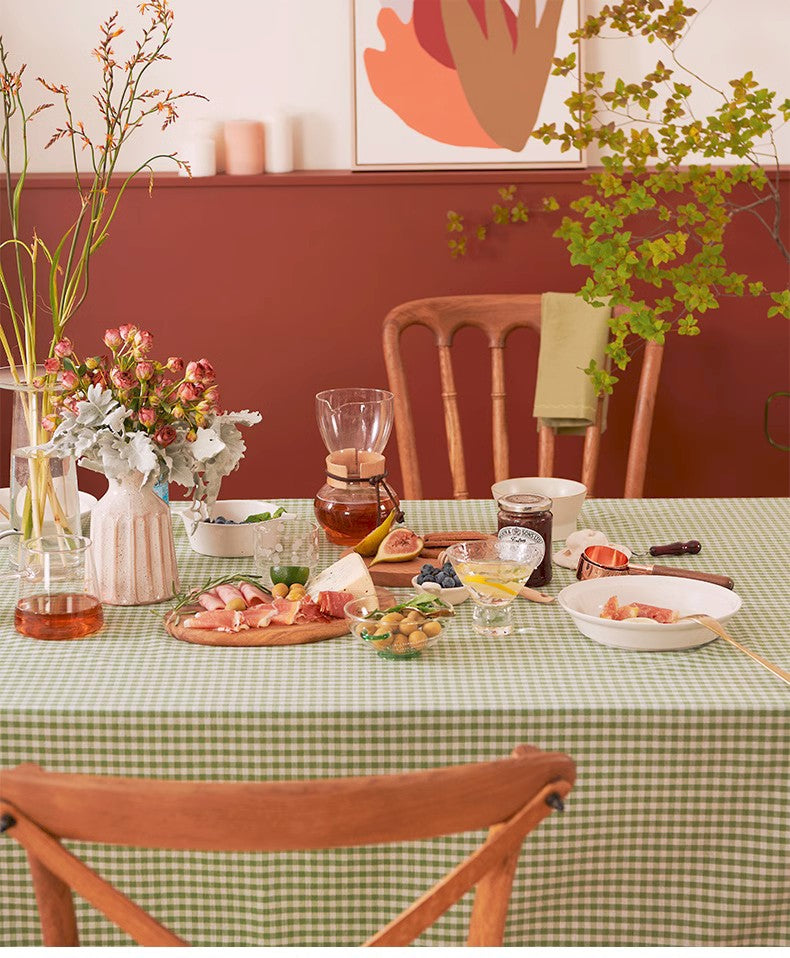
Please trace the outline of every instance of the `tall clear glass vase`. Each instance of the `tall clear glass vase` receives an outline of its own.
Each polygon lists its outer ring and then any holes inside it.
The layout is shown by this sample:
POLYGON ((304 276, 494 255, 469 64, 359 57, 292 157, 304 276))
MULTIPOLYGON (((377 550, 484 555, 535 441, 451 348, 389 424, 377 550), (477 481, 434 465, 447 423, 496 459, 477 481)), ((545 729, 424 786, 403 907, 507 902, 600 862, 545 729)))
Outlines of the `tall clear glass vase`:
POLYGON ((42 420, 52 412, 52 387, 38 388, 25 382, 17 383, 8 367, 0 371, 0 388, 9 391, 13 397, 10 454, 10 485, 8 506, 2 505, 8 514, 3 517, 26 539, 55 534, 80 535, 80 509, 75 461, 72 457, 52 456, 36 448, 49 440, 52 435, 43 428, 42 420))

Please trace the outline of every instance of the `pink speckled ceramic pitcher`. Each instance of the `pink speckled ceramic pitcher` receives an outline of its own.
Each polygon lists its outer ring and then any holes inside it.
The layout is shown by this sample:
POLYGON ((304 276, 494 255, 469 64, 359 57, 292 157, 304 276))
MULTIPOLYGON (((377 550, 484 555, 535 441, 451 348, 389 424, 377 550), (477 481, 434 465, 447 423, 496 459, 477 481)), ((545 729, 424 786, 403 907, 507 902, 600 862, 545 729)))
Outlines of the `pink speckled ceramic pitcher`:
POLYGON ((169 506, 155 494, 153 480, 145 484, 140 472, 133 472, 120 479, 109 479, 109 489, 93 509, 91 515, 91 532, 101 600, 105 604, 126 606, 157 603, 173 596, 180 588, 169 506))

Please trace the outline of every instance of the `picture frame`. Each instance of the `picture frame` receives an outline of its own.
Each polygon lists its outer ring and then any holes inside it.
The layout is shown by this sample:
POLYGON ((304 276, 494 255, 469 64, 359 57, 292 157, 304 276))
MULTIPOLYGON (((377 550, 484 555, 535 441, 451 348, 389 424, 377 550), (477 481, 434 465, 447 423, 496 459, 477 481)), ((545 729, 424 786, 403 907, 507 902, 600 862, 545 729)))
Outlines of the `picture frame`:
POLYGON ((529 136, 532 129, 552 120, 560 126, 572 121, 563 100, 580 87, 583 64, 569 77, 551 77, 551 59, 579 50, 568 35, 582 23, 581 0, 562 0, 556 23, 556 43, 551 44, 551 25, 542 18, 551 0, 535 0, 535 26, 518 17, 521 0, 500 0, 503 16, 493 37, 502 42, 505 26, 511 33, 514 61, 503 66, 502 45, 488 50, 482 0, 454 0, 469 44, 459 42, 458 23, 453 36, 458 54, 449 46, 439 0, 351 0, 353 170, 465 170, 585 168, 586 152, 581 149, 561 153, 559 143, 546 144, 529 136), (524 61, 518 61, 516 38, 527 23, 531 61, 536 48, 545 67, 537 83, 544 82, 542 91, 526 83, 524 61), (500 91, 513 89, 510 78, 525 86, 521 101, 528 107, 523 116, 508 116, 508 99, 500 91))

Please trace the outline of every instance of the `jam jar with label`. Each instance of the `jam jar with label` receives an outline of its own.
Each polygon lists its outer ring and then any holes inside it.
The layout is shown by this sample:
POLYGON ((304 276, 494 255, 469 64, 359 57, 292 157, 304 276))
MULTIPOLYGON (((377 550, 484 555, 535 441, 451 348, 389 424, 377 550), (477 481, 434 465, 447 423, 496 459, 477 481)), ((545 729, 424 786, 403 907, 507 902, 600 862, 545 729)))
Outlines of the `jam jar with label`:
POLYGON ((538 587, 546 585, 551 581, 552 571, 551 539, 553 518, 551 510, 552 502, 548 497, 533 494, 508 495, 498 499, 498 527, 500 538, 509 538, 518 539, 520 534, 535 541, 539 538, 543 541, 545 549, 544 557, 527 582, 528 587, 538 587), (508 530, 503 536, 501 531, 508 530), (525 530, 521 534, 518 530, 525 530))

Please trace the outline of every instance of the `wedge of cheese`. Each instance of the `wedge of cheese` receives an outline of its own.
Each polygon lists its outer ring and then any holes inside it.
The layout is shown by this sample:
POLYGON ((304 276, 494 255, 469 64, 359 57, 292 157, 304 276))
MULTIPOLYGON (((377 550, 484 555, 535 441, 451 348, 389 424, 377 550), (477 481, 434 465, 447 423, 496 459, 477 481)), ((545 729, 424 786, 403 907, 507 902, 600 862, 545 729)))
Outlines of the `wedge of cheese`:
POLYGON ((331 565, 310 582, 306 593, 316 602, 320 593, 332 591, 338 592, 343 591, 350 593, 356 598, 374 598, 376 594, 375 586, 367 568, 361 556, 355 553, 350 553, 331 565))

